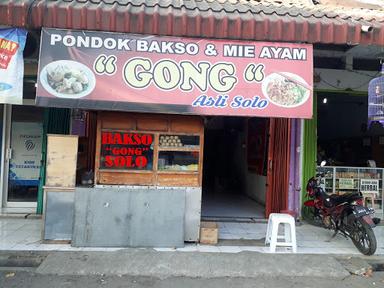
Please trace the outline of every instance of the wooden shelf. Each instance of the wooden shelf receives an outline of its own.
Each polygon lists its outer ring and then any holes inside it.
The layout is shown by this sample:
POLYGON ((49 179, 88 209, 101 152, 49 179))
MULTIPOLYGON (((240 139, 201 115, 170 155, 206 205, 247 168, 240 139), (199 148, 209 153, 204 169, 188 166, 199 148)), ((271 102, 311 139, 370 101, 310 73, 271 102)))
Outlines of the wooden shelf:
POLYGON ((162 151, 179 152, 199 152, 200 150, 200 148, 198 147, 166 147, 160 147, 159 146, 158 151, 162 151))
POLYGON ((99 171, 102 172, 113 172, 126 173, 130 174, 128 173, 154 173, 154 170, 142 170, 134 169, 136 170, 118 169, 106 169, 100 168, 99 171))
POLYGON ((177 170, 158 170, 157 174, 193 174, 197 175, 200 173, 197 171, 193 171, 177 170))
POLYGON ((202 183, 203 151, 204 135, 204 123, 201 117, 197 116, 175 115, 167 115, 157 114, 110 112, 98 112, 95 166, 95 183, 105 185, 139 185, 162 186, 172 186, 201 187, 202 183), (104 169, 100 167, 102 142, 102 132, 109 131, 124 133, 152 134, 153 138, 153 149, 152 170, 136 170, 104 169), (198 167, 198 171, 178 170, 158 170, 159 154, 167 154, 164 152, 185 153, 196 153, 198 167), (199 144, 181 147, 165 146, 160 146, 160 135, 181 136, 195 136, 199 137, 199 144))

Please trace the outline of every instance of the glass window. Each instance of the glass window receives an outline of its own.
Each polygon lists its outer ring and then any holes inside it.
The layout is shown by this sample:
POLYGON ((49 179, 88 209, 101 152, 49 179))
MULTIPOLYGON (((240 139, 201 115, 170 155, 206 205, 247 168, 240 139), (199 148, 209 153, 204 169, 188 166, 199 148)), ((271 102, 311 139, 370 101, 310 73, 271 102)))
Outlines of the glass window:
MULTIPOLYGON (((369 168, 359 168, 360 184, 360 191, 364 195, 368 195, 373 194, 374 198, 374 203, 373 207, 375 210, 375 217, 383 218, 383 197, 382 193, 383 189, 383 169, 369 168)), ((367 203, 369 207, 371 207, 370 203, 367 203)))
POLYGON ((7 198, 8 202, 37 202, 38 189, 40 181, 40 170, 42 153, 43 137, 43 119, 44 109, 39 107, 12 105, 11 137, 10 142, 11 153, 11 157, 9 161, 8 186, 8 194, 7 198))
POLYGON ((182 151, 160 151, 159 153, 158 166, 158 170, 181 171, 198 171, 199 154, 198 152, 182 151))
POLYGON ((139 170, 153 170, 153 152, 154 134, 150 134, 125 132, 106 131, 102 131, 101 139, 100 168, 103 169, 139 170))
POLYGON ((172 148, 198 148, 199 146, 199 136, 181 135, 160 135, 159 140, 159 146, 163 148, 163 147, 172 148))

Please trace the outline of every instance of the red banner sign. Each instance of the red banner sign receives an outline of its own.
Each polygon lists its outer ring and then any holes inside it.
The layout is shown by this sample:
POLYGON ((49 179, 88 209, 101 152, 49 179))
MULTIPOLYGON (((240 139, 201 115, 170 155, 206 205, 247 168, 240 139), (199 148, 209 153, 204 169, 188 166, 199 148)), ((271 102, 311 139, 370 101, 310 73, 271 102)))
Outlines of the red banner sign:
POLYGON ((19 47, 19 44, 13 41, 1 38, 0 39, 0 69, 7 69, 8 66, 11 60, 13 55, 15 55, 19 47))
POLYGON ((213 115, 226 115, 307 118, 312 118, 312 101, 313 53, 311 45, 301 44, 234 41, 166 37, 97 32, 43 29, 39 70, 39 83, 37 93, 37 104, 45 106, 88 108, 92 109, 213 115))
POLYGON ((137 169, 148 170, 152 169, 153 161, 153 150, 151 146, 153 142, 153 135, 151 134, 128 133, 107 131, 103 131, 101 137, 101 151, 100 168, 105 169, 137 169))

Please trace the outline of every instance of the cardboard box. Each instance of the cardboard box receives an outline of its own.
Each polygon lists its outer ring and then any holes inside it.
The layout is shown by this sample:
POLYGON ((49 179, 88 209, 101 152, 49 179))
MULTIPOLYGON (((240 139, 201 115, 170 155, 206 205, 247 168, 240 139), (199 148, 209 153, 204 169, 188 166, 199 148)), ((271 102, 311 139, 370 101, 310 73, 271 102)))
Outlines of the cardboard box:
POLYGON ((200 231, 200 243, 203 244, 217 244, 218 240, 218 226, 216 222, 201 222, 200 231))

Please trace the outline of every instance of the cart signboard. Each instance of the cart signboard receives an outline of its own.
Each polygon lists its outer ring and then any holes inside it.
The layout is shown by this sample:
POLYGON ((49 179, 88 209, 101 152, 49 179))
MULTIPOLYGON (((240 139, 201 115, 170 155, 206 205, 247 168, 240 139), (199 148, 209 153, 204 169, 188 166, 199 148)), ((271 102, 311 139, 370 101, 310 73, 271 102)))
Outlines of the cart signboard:
POLYGON ((153 165, 153 146, 154 134, 128 133, 113 131, 102 131, 101 136, 101 146, 100 169, 128 169, 151 170, 153 165))
POLYGON ((377 179, 361 179, 360 182, 360 191, 364 193, 378 193, 379 191, 379 180, 377 179))
POLYGON ((354 189, 354 179, 348 178, 339 178, 339 189, 354 189))
POLYGON ((311 44, 208 39, 196 39, 180 37, 129 34, 93 31, 81 31, 43 28, 40 54, 36 103, 41 106, 46 106, 76 108, 181 114, 250 116, 296 118, 312 118, 313 104, 313 48, 311 44))

